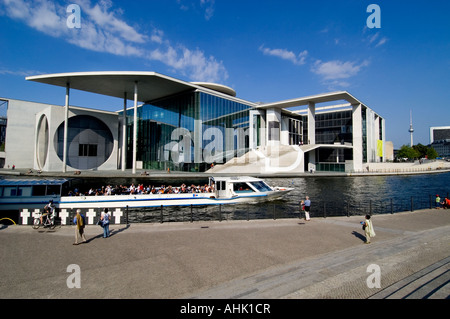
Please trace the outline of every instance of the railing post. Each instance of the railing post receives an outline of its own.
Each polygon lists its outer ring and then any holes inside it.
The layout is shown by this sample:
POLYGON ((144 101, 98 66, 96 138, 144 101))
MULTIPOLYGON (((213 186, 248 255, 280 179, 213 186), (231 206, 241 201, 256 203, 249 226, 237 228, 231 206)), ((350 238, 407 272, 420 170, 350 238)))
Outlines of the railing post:
POLYGON ((160 212, 160 223, 163 223, 163 205, 161 205, 160 212))
POLYGON ((191 224, 193 221, 193 206, 191 203, 190 207, 191 219, 191 224))
POLYGON ((411 212, 413 212, 413 196, 411 196, 411 212))
POLYGON ((128 216, 129 218, 128 213, 129 215, 128 208, 128 204, 126 207, 126 212, 125 210, 126 214, 126 217, 125 215, 126 219, 126 223, 128 226, 129 222, 128 216))
POLYGON ((221 204, 219 204, 219 220, 221 223, 222 219, 221 208, 221 204))
POLYGON ((324 205, 323 208, 324 206, 323 211, 323 217, 326 218, 326 204, 324 201, 324 205))

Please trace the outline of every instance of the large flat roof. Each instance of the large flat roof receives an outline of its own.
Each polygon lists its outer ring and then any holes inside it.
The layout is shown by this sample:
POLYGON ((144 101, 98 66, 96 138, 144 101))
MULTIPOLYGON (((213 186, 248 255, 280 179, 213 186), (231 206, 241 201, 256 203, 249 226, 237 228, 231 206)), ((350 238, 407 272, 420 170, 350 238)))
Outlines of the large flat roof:
POLYGON ((154 72, 140 71, 101 71, 97 72, 76 72, 39 75, 26 77, 26 80, 58 86, 65 87, 70 83, 70 88, 124 99, 125 95, 128 100, 133 100, 135 83, 138 82, 138 101, 146 103, 169 96, 174 95, 193 90, 200 90, 253 106, 259 109, 279 108, 286 112, 290 112, 289 108, 303 106, 313 103, 317 104, 342 100, 346 101, 351 104, 359 104, 366 106, 352 95, 346 91, 339 91, 326 93, 269 103, 258 104, 240 99, 235 97, 236 93, 233 89, 223 85, 213 83, 199 82, 187 82, 154 72))
POLYGON ((58 86, 65 87, 70 83, 70 89, 75 89, 124 99, 125 93, 127 99, 134 100, 134 86, 137 81, 138 84, 138 101, 142 102, 146 102, 192 90, 198 89, 212 92, 220 94, 226 94, 232 98, 234 90, 222 85, 210 83, 195 83, 187 82, 153 72, 127 71, 103 71, 99 72, 78 72, 40 75, 26 77, 26 80, 58 86))

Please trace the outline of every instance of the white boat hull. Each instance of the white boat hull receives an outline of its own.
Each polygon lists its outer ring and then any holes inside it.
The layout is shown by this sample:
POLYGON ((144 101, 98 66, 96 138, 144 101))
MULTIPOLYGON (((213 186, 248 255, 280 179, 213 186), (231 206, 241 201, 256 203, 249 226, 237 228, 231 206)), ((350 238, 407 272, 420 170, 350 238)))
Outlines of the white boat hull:
POLYGON ((216 198, 213 193, 198 193, 176 194, 124 195, 100 196, 64 196, 60 198, 59 202, 54 203, 61 209, 71 209, 78 208, 82 209, 91 208, 130 208, 149 207, 172 206, 187 206, 233 204, 275 199, 290 191, 291 189, 280 190, 262 193, 244 194, 229 198, 216 198))

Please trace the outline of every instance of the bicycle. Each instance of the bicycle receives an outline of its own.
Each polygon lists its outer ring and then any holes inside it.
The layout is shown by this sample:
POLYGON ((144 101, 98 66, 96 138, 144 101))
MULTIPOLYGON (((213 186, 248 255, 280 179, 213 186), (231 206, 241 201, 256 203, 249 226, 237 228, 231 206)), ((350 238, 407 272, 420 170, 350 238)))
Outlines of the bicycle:
POLYGON ((43 222, 41 223, 40 215, 42 215, 42 213, 40 211, 34 219, 32 227, 33 229, 37 229, 41 226, 51 228, 49 229, 54 229, 56 226, 55 222, 50 213, 48 213, 44 216, 43 217, 43 222))

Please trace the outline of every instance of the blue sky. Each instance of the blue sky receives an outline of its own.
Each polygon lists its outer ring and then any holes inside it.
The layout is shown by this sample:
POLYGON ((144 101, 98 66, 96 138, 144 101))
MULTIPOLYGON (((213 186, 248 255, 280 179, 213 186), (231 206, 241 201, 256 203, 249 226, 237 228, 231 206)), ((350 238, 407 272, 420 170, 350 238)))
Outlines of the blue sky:
MULTIPOLYGON (((429 126, 450 126, 450 2, 441 0, 416 1, 346 0, 291 1, 211 0, 166 0, 130 1, 108 0, 101 1, 81 0, 59 1, 37 0, 0 0, 0 97, 12 98, 63 105, 65 92, 63 88, 25 81, 25 76, 41 74, 86 71, 153 71, 188 81, 210 81, 227 85, 236 90, 239 98, 255 102, 272 102, 345 89, 385 118, 387 139, 393 141, 396 148, 409 143, 409 116, 412 109, 414 128, 414 143, 429 144, 429 126), (71 4, 79 4, 81 28, 68 28, 66 8, 71 4), (381 28, 369 28, 366 21, 373 12, 366 9, 371 4, 377 4, 380 9, 381 28)), ((124 101, 72 90, 70 104, 110 110, 120 110, 124 101)))

